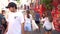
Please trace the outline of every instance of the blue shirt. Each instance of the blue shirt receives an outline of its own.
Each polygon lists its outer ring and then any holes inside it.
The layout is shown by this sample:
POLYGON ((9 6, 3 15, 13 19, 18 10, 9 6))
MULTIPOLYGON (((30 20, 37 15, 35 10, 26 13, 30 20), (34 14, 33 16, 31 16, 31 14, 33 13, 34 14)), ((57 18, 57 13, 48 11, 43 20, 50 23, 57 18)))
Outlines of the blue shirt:
POLYGON ((40 15, 41 14, 37 13, 35 15, 35 21, 39 21, 40 17, 40 15))

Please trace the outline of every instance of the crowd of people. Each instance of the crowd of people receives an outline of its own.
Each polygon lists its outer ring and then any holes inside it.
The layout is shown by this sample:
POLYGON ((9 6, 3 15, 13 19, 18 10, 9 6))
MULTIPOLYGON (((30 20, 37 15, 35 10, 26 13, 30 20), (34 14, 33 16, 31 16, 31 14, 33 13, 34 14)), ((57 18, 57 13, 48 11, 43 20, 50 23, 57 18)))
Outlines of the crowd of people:
MULTIPOLYGON (((32 21, 34 20, 36 25, 38 26, 38 31, 40 31, 41 25, 42 22, 43 24, 43 29, 45 30, 45 34, 52 34, 52 29, 53 31, 52 27, 53 29, 52 22, 54 26, 56 31, 60 31, 60 6, 59 4, 57 8, 58 8, 56 11, 54 7, 52 11, 51 12, 51 13, 47 11, 43 12, 42 16, 41 17, 39 11, 36 11, 32 9, 30 9, 30 7, 25 5, 24 4, 24 9, 22 9, 23 7, 23 6, 22 6, 18 8, 17 9, 17 5, 13 2, 10 2, 6 8, 10 11, 6 14, 6 12, 5 10, 0 11, 2 12, 0 15, 0 34, 31 34, 33 30, 33 28, 32 24, 33 26, 32 21), (5 16, 6 15, 6 18, 5 16), (57 24, 56 25, 56 23, 57 23, 57 24)), ((36 30, 37 30, 37 29, 36 28, 36 30)))

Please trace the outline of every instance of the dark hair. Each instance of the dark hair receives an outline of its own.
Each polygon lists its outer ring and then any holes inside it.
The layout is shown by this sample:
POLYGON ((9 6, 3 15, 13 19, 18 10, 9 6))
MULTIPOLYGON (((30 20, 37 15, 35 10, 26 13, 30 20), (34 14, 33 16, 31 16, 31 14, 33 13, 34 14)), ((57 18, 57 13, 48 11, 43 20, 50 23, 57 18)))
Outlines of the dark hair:
POLYGON ((6 10, 2 10, 2 15, 5 11, 6 10))
POLYGON ((27 14, 27 18, 30 18, 30 14, 29 16, 30 12, 28 9, 26 12, 27 14))
POLYGON ((24 9, 26 9, 26 5, 24 5, 24 9))
POLYGON ((44 12, 42 16, 43 18, 47 17, 47 12, 44 12), (43 17, 43 15, 44 15, 44 16, 43 17))
POLYGON ((53 19, 50 15, 48 18, 51 23, 53 20, 53 19))
POLYGON ((53 20, 51 12, 47 11, 47 15, 50 22, 54 21, 53 20))
POLYGON ((15 9, 17 9, 17 5, 15 3, 11 2, 10 2, 6 8, 15 7, 15 9))

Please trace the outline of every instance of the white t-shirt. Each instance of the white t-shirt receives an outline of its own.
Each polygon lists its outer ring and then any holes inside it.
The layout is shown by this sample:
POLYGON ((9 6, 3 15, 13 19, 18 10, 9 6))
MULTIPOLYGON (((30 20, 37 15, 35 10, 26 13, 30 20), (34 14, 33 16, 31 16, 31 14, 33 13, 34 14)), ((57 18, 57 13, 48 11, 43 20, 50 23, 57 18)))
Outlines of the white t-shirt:
POLYGON ((10 12, 8 15, 8 20, 7 18, 8 24, 8 30, 6 34, 21 34, 21 29, 22 31, 21 26, 21 25, 24 21, 24 18, 22 13, 18 12, 14 13, 10 12))
POLYGON ((47 28, 45 29, 49 29, 48 30, 52 28, 52 24, 49 20, 48 17, 43 18, 41 21, 44 21, 43 27, 44 26, 47 28))
POLYGON ((31 24, 32 20, 32 15, 30 14, 29 13, 30 17, 31 18, 27 18, 27 15, 25 15, 25 25, 31 24))

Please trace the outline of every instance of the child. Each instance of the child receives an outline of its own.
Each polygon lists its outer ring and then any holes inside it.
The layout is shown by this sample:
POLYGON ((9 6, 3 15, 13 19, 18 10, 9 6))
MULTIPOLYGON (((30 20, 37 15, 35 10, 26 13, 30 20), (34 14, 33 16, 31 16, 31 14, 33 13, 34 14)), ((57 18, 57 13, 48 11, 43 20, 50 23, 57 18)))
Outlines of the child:
POLYGON ((43 21, 44 24, 43 25, 45 30, 45 34, 51 34, 52 26, 52 25, 50 21, 48 15, 47 17, 47 13, 45 13, 44 12, 43 17, 41 21, 43 21))
POLYGON ((5 16, 5 12, 6 14, 5 10, 2 10, 3 19, 2 20, 2 24, 4 28, 4 29, 3 33, 6 29, 7 27, 7 22, 5 16))
POLYGON ((0 15, 0 34, 3 34, 4 30, 3 22, 4 23, 5 23, 5 19, 3 15, 1 13, 0 15))
POLYGON ((40 15, 38 11, 35 13, 35 21, 39 28, 38 32, 39 30, 40 32, 40 15))
POLYGON ((58 25, 55 25, 56 31, 59 31, 60 33, 60 16, 59 14, 57 19, 56 20, 56 24, 58 25))
POLYGON ((32 25, 32 16, 29 11, 30 10, 27 10, 27 14, 25 16, 25 30, 27 34, 31 34, 30 33, 32 30, 31 23, 32 25))

